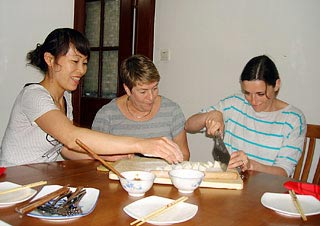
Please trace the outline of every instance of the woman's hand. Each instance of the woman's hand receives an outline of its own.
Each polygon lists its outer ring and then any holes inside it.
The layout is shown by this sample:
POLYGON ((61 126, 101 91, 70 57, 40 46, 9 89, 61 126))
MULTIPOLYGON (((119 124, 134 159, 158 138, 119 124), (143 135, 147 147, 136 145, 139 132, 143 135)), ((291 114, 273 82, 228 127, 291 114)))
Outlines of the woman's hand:
POLYGON ((262 172, 270 174, 279 175, 288 177, 286 171, 282 168, 278 166, 266 165, 258 162, 254 160, 248 158, 244 151, 236 151, 231 154, 231 158, 230 159, 228 168, 235 168, 240 167, 242 172, 247 171, 245 170, 250 170, 262 172))
POLYGON ((200 132, 203 128, 207 128, 206 129, 207 134, 211 136, 214 135, 217 130, 218 130, 221 136, 223 133, 224 127, 223 116, 221 112, 216 110, 215 110, 204 113, 199 113, 195 114, 189 118, 187 120, 185 124, 185 130, 190 133, 195 133, 200 132))
POLYGON ((251 162, 247 155, 246 155, 244 151, 236 151, 231 154, 231 158, 230 159, 228 168, 235 168, 240 167, 242 172, 246 171, 247 170, 251 170, 251 162))
POLYGON ((178 145, 171 140, 165 137, 160 137, 162 138, 156 138, 142 139, 142 140, 138 142, 139 148, 138 146, 138 150, 141 150, 140 153, 143 154, 151 155, 157 157, 163 158, 164 159, 170 163, 175 163, 182 162, 183 160, 183 155, 178 145))
POLYGON ((210 136, 214 136, 216 133, 216 131, 218 131, 221 137, 223 134, 224 126, 222 113, 218 111, 211 111, 207 113, 206 112, 207 116, 205 122, 206 133, 210 136))

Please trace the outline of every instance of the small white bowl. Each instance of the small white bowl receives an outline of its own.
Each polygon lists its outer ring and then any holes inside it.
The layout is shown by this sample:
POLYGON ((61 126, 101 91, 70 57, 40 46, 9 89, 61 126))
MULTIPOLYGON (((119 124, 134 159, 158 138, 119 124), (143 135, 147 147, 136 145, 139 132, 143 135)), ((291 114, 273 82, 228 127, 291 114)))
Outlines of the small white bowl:
POLYGON ((202 171, 190 169, 175 169, 168 172, 172 183, 178 190, 179 192, 184 193, 191 193, 196 189, 198 188, 202 181, 205 175, 202 171))
POLYGON ((128 193, 131 196, 139 197, 144 195, 152 186, 154 182, 155 178, 155 176, 153 173, 145 171, 127 171, 120 173, 126 178, 120 178, 120 182, 122 186, 128 193))

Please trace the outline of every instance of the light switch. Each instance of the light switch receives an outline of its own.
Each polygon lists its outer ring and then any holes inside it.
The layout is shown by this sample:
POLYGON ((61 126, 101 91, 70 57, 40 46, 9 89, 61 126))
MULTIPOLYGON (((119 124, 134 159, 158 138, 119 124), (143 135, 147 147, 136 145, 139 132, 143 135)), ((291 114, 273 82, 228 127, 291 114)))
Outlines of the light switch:
POLYGON ((160 52, 160 61, 169 61, 170 59, 170 50, 168 49, 161 49, 160 52))

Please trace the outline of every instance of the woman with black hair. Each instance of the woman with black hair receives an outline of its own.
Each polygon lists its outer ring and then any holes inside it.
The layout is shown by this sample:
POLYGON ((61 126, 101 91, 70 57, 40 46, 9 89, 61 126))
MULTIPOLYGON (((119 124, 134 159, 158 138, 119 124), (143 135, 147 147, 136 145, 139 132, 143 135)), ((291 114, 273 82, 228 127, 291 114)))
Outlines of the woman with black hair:
POLYGON ((40 70, 44 75, 44 79, 39 83, 29 84, 24 87, 18 96, 14 104, 6 131, 2 142, 1 157, 1 165, 6 166, 27 164, 41 162, 49 162, 63 159, 62 157, 69 159, 75 159, 90 158, 90 156, 76 144, 75 140, 78 139, 90 147, 98 154, 108 160, 108 155, 137 153, 148 154, 166 159, 169 163, 182 161, 183 157, 179 147, 172 141, 164 137, 148 139, 143 139, 124 136, 116 136, 87 129, 78 127, 73 124, 71 97, 70 92, 76 90, 79 84, 81 78, 85 75, 90 54, 89 42, 81 33, 73 29, 67 28, 62 28, 52 31, 47 37, 42 45, 38 44, 35 50, 28 52, 27 59, 29 64, 40 70))
POLYGON ((241 75, 240 80, 242 94, 238 94, 230 96, 221 100, 218 104, 205 109, 200 113, 193 115, 186 121, 185 128, 188 132, 193 133, 205 130, 208 135, 213 136, 217 131, 224 136, 224 141, 231 155, 229 164, 229 168, 241 167, 242 171, 251 170, 286 176, 291 176, 301 155, 303 145, 306 131, 306 122, 305 117, 301 111, 295 107, 277 98, 280 87, 280 79, 278 71, 274 63, 269 57, 263 55, 252 58, 246 65, 241 75))

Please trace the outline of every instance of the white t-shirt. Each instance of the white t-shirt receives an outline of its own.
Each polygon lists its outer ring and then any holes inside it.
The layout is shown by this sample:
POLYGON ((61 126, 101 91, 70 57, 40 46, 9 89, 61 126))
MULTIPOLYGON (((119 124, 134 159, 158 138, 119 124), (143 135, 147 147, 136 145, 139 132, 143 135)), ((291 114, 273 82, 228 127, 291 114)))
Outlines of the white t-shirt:
MULTIPOLYGON (((44 114, 52 110, 58 110, 58 109, 48 91, 42 86, 38 84, 31 84, 23 88, 23 89, 17 97, 12 110, 7 128, 2 141, 1 150, 1 166, 7 166, 18 165, 42 162, 49 162, 63 159, 60 154, 61 144, 41 129, 35 122, 35 120, 44 114)), ((66 91, 64 95, 66 101, 67 117, 71 120, 73 120, 72 111, 71 94, 66 91)))

